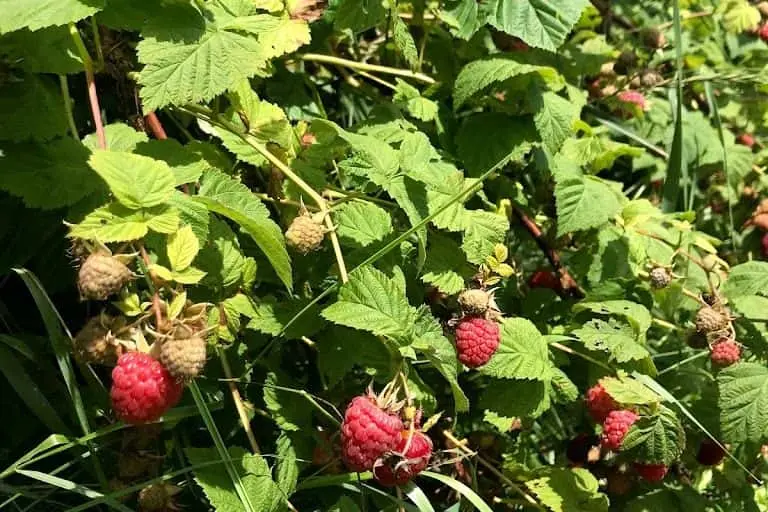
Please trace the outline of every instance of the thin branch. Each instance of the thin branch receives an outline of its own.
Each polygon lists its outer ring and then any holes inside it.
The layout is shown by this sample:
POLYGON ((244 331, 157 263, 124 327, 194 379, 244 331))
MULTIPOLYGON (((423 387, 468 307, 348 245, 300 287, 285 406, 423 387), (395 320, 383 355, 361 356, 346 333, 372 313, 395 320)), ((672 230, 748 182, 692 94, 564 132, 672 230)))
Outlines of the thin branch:
POLYGON ((313 53, 298 55, 298 58, 305 61, 325 63, 357 70, 393 75, 416 80, 428 84, 433 84, 437 82, 431 77, 422 73, 414 72, 410 70, 390 67, 365 63, 333 56, 313 53))
POLYGON ((443 430, 442 433, 451 443, 468 456, 474 456, 479 463, 485 467, 501 481, 511 488, 525 499, 527 503, 539 510, 546 510, 531 495, 526 492, 518 485, 501 472, 492 464, 487 461, 481 456, 473 451, 455 437, 452 433, 447 430, 443 430))
POLYGON ((160 140, 164 140, 168 138, 166 133, 161 123, 153 110, 145 115, 145 119, 152 132, 156 139, 160 140))
MULTIPOLYGON (((260 454, 260 449, 256 440, 240 394, 235 381, 229 380, 228 383, 229 389, 239 417, 254 454, 260 454)), ((228 379, 232 379, 232 372, 225 353, 220 347, 217 350, 225 376, 228 379)))
POLYGON ((91 111, 100 148, 105 150, 107 147, 103 123, 101 115, 95 81, 93 62, 74 23, 69 23, 69 29, 70 33, 84 66, 86 78, 89 100, 91 111))
POLYGON ((155 316, 155 325, 156 329, 160 328, 162 321, 162 311, 160 303, 158 280, 154 273, 149 268, 151 264, 151 261, 142 241, 138 245, 142 260, 147 268, 146 272, 152 285, 153 289, 152 305, 155 316))
POLYGON ((607 370, 611 373, 614 373, 615 370, 608 365, 592 357, 572 349, 570 347, 561 344, 557 342, 553 342, 548 345, 558 349, 569 354, 579 357, 588 361, 602 368, 607 370))
POLYGON ((63 74, 59 75, 60 86, 64 103, 65 114, 69 125, 69 129, 73 138, 79 142, 79 137, 76 124, 74 120, 72 106, 72 100, 69 91, 67 77, 63 74))
POLYGON ((585 295, 584 291, 578 284, 562 264, 558 253, 551 247, 550 247, 538 225, 521 209, 515 205, 512 205, 512 210, 515 216, 526 229, 533 238, 559 276, 560 280, 561 286, 558 292, 563 298, 570 296, 581 298, 585 295))

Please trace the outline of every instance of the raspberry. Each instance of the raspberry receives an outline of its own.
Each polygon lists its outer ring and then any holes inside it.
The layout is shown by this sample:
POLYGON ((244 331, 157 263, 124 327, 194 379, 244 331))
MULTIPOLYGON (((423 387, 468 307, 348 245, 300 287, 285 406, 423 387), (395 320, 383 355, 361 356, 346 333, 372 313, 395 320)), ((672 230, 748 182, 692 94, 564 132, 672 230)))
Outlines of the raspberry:
POLYGON ((764 257, 768 258, 768 233, 766 233, 761 239, 762 252, 764 257))
POLYGON ((183 385, 175 380, 162 364, 147 354, 138 352, 132 352, 121 355, 117 362, 117 366, 112 370, 112 385, 110 393, 113 408, 118 418, 126 423, 137 424, 151 422, 161 417, 163 413, 178 402, 183 391, 183 385))
POLYGON ((358 472, 368 471, 372 469, 376 461, 386 453, 396 450, 400 441, 400 434, 403 429, 403 423, 399 416, 381 407, 374 396, 370 394, 356 397, 352 400, 347 408, 341 430, 342 457, 346 465, 352 470, 358 472))
POLYGON ((701 442, 696 458, 700 464, 708 466, 716 466, 724 459, 726 452, 722 447, 710 439, 706 439, 701 442))
POLYGON ((649 274, 651 287, 655 289, 661 289, 667 287, 670 283, 672 279, 671 275, 665 268, 661 267, 656 267, 651 270, 649 274))
POLYGON ((538 270, 533 273, 529 279, 528 284, 530 288, 548 288, 557 291, 561 288, 560 280, 554 272, 543 270, 538 270))
POLYGON ((616 410, 619 406, 605 390, 601 383, 599 383, 587 390, 586 397, 587 408, 590 414, 596 423, 603 423, 610 412, 616 410))
POLYGON ((286 244, 301 254, 307 254, 318 249, 323 241, 325 234, 324 228, 309 215, 302 214, 295 218, 285 233, 286 244))
POLYGON ((500 329, 497 323, 481 317, 468 316, 461 319, 456 328, 455 337, 458 359, 469 368, 476 368, 486 364, 497 350, 500 340, 500 329))
POLYGON ((647 88, 654 87, 662 83, 664 80, 663 76, 657 71, 652 69, 646 69, 641 73, 640 78, 640 82, 642 86, 647 88))
POLYGON ((133 278, 133 274, 125 264, 115 257, 99 253, 94 253, 87 258, 80 268, 78 276, 78 288, 83 299, 104 300, 116 293, 133 278))
POLYGON ((641 110, 647 110, 647 104, 645 96, 641 93, 637 91, 629 90, 618 92, 617 97, 619 101, 630 104, 634 105, 641 110))
POLYGON ((207 346, 205 340, 199 336, 192 336, 185 338, 177 338, 175 337, 163 339, 160 343, 159 348, 158 359, 165 367, 174 378, 181 380, 191 380, 197 377, 202 371, 205 365, 207 356, 206 351, 207 346))
POLYGON ((597 435, 592 435, 581 433, 573 439, 569 441, 566 451, 566 456, 569 461, 575 465, 581 466, 581 465, 598 461, 600 457, 600 439, 597 435))
POLYGON ((138 499, 139 510, 148 512, 157 511, 171 510, 175 509, 172 498, 172 496, 180 492, 180 488, 174 485, 165 483, 156 483, 145 487, 139 492, 138 499))
POLYGON ((464 313, 470 315, 483 315, 489 308, 491 304, 491 296, 486 291, 479 289, 467 289, 460 294, 458 298, 458 302, 464 313))
POLYGON ((603 431, 601 441, 604 448, 614 451, 619 450, 626 434, 639 417, 633 411, 627 410, 617 410, 609 412, 603 424, 603 431))
POLYGON ((667 43, 665 35, 659 30, 655 28, 651 28, 645 33, 644 37, 644 41, 647 47, 653 49, 660 49, 664 47, 667 43))
POLYGON ((114 337, 111 332, 110 327, 115 322, 113 318, 105 314, 102 314, 98 316, 90 318, 73 339, 75 354, 82 362, 112 365, 116 363, 118 355, 118 345, 114 337))
POLYGON ((766 24, 761 25, 758 31, 758 35, 763 42, 768 42, 768 23, 764 23, 766 24))
POLYGON ((736 142, 739 144, 744 145, 750 148, 754 147, 755 141, 754 136, 748 133, 742 133, 736 137, 736 142))
POLYGON ((649 464, 635 463, 634 467, 639 476, 645 480, 651 482, 657 482, 663 480, 668 470, 667 466, 663 464, 649 464))
POLYGON ((728 326, 729 320, 727 316, 711 306, 705 306, 698 311, 695 320, 696 330, 701 333, 708 333, 723 330, 728 326))
POLYGON ((721 338, 714 343, 711 349, 710 357, 713 364, 717 366, 724 367, 729 366, 739 361, 741 357, 741 349, 738 343, 732 340, 725 338, 721 338))
POLYGON ((414 432, 409 445, 408 444, 409 430, 404 430, 401 434, 401 438, 397 448, 397 453, 385 455, 383 459, 375 464, 373 470, 375 479, 381 484, 388 487, 403 485, 407 483, 419 473, 426 469, 431 457, 433 449, 433 444, 431 439, 421 431, 414 432))

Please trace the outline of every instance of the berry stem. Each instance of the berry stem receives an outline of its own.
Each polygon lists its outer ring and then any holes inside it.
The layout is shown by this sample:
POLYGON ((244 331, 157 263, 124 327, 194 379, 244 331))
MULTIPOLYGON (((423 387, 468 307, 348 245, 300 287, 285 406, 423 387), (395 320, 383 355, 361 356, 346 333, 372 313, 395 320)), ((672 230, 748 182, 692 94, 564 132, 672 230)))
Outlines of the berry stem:
POLYGON ((93 62, 86 48, 75 24, 71 21, 69 24, 69 31, 84 66, 91 112, 100 148, 105 150, 107 147, 105 133, 98 98, 95 81, 93 62))
POLYGON ((538 510, 546 511, 531 495, 526 492, 519 486, 498 470, 494 465, 487 461, 481 456, 469 448, 455 437, 452 433, 447 430, 442 431, 445 438, 449 441, 466 455, 475 457, 478 462, 484 466, 501 481, 507 485, 524 498, 528 503, 538 510))
POLYGON ((228 380, 228 384, 232 398, 242 425, 250 444, 254 454, 261 454, 260 449, 255 437, 240 394, 235 381, 232 377, 232 372, 225 352, 218 346, 217 351, 225 376, 228 380))
POLYGON ((151 111, 145 115, 145 119, 147 123, 154 135, 156 139, 160 140, 164 140, 168 138, 166 133, 162 125, 154 111, 151 111))
POLYGON ((422 73, 414 72, 409 70, 378 65, 370 64, 328 55, 309 53, 298 55, 298 58, 304 61, 325 63, 357 70, 362 71, 376 72, 396 76, 413 79, 430 85, 436 83, 433 78, 422 73))
POLYGON ((162 314, 156 276, 149 269, 151 261, 145 248, 143 242, 138 242, 139 251, 143 262, 146 267, 145 272, 149 279, 148 280, 152 287, 153 296, 152 299, 152 305, 155 316, 156 328, 159 329, 162 322, 162 314))

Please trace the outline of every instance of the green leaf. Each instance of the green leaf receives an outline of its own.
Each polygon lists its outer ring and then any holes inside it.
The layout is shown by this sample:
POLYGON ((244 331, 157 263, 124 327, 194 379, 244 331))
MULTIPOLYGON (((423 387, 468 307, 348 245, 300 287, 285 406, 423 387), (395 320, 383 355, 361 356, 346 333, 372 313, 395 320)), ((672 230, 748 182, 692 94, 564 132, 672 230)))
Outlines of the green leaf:
POLYGON ((351 242, 355 245, 364 247, 382 240, 392 232, 392 220, 390 214, 382 208, 372 203, 364 201, 351 201, 343 204, 333 210, 333 218, 338 236, 351 242))
POLYGON ((442 2, 439 14, 441 20, 448 25, 451 32, 454 36, 468 41, 482 25, 484 21, 479 14, 478 4, 476 0, 447 0, 442 2))
POLYGON ((206 244, 201 247, 197 257, 197 265, 207 272, 208 276, 202 284, 213 289, 223 291, 240 282, 245 264, 245 259, 241 251, 239 242, 236 235, 226 222, 214 216, 211 220, 209 237, 206 244))
POLYGON ((83 239, 99 241, 103 243, 137 240, 144 237, 150 229, 157 232, 166 234, 173 233, 178 227, 180 221, 178 213, 174 208, 164 205, 148 208, 133 210, 117 203, 111 203, 97 209, 90 213, 78 224, 71 226, 69 236, 83 239))
POLYGON ((174 177, 174 185, 179 186, 188 183, 193 183, 198 181, 204 171, 211 168, 207 161, 199 154, 195 153, 187 146, 182 146, 178 141, 171 139, 164 140, 155 140, 139 143, 135 149, 135 153, 166 162, 173 173, 174 177))
POLYGON ((284 432, 277 438, 277 463, 276 480, 278 485, 285 494, 289 496, 295 491, 301 469, 299 465, 299 461, 295 444, 291 437, 284 432))
POLYGON ((423 471, 420 475, 424 477, 433 479, 451 488, 473 505, 478 512, 492 512, 492 510, 485 502, 482 498, 469 487, 454 478, 430 471, 423 471))
POLYGON ((729 297, 734 297, 759 294, 768 295, 768 262, 758 261, 750 261, 732 267, 728 278, 723 287, 723 293, 729 297))
POLYGON ((269 218, 269 212, 261 202, 246 186, 223 173, 211 170, 204 174, 199 194, 194 198, 205 205, 210 210, 229 218, 240 225, 254 240, 270 262, 278 276, 288 289, 292 288, 292 279, 290 261, 285 246, 283 235, 278 225, 269 218))
POLYGON ((723 25, 727 31, 733 34, 740 34, 753 29, 757 29, 761 20, 761 15, 758 9, 745 0, 727 0, 718 5, 717 11, 723 15, 722 19, 723 25))
POLYGON ((761 364, 748 362, 743 362, 722 370, 717 376, 718 392, 718 404, 720 411, 720 421, 723 441, 738 443, 748 442, 761 443, 768 439, 768 368, 761 364))
POLYGON ((547 91, 543 92, 537 87, 531 88, 530 100, 535 111, 534 122, 545 147, 554 154, 560 149, 564 141, 572 134, 575 121, 579 119, 581 112, 581 105, 562 97, 555 92, 547 91))
POLYGON ((588 172, 593 174, 610 167, 614 164, 615 160, 622 156, 637 157, 643 154, 643 150, 623 143, 616 142, 606 137, 594 136, 582 136, 584 137, 567 139, 557 153, 557 162, 563 162, 566 169, 573 165, 586 167, 588 172))
POLYGON ((33 30, 51 26, 65 25, 71 22, 75 22, 92 15, 99 11, 104 5, 104 0, 61 0, 57 1, 41 0, 0 0, 0 10, 3 14, 0 18, 0 34, 26 28, 33 30))
POLYGON ((26 205, 33 208, 52 209, 74 204, 96 190, 100 185, 87 165, 88 150, 77 141, 67 138, 61 138, 46 144, 0 144, 0 189, 22 198, 26 205))
POLYGON ((548 389, 549 381, 519 380, 513 379, 511 380, 490 380, 489 385, 480 397, 478 407, 484 411, 484 421, 488 422, 502 432, 508 432, 514 424, 517 419, 538 417, 551 407, 551 403, 548 389))
POLYGON ((517 0, 512 2, 503 0, 492 0, 488 8, 491 12, 488 22, 496 28, 521 39, 530 46, 555 52, 563 43, 580 17, 582 12, 589 4, 589 0, 567 0, 555 3, 545 0, 517 0))
POLYGON ((464 222, 466 228, 462 248, 467 257, 468 261, 478 265, 485 262, 488 256, 492 256, 495 245, 503 242, 509 230, 509 222, 507 217, 496 213, 477 210, 467 210, 464 222))
POLYGON ((71 35, 67 27, 51 27, 34 31, 23 29, 0 36, 0 53, 16 66, 29 73, 48 73, 65 74, 82 72, 84 68, 71 35))
POLYGON ((619 363, 624 363, 635 360, 640 360, 649 356, 647 349, 638 342, 634 330, 630 325, 612 320, 608 322, 597 319, 588 322, 581 328, 574 330, 572 334, 580 339, 588 349, 607 352, 611 358, 619 363))
POLYGON ((414 39, 409 30, 408 26, 395 12, 393 18, 394 27, 393 28, 393 39, 396 47, 401 54, 408 65, 414 70, 418 62, 418 53, 414 39))
POLYGON ((565 83, 563 77, 552 67, 533 65, 519 62, 510 58, 495 56, 480 60, 474 61, 466 65, 459 74, 454 84, 454 108, 458 109, 473 96, 482 92, 493 84, 505 82, 511 79, 524 79, 518 86, 524 88, 534 77, 540 79, 554 90, 562 88, 565 83))
POLYGON ((649 464, 669 464, 677 460, 684 449, 686 440, 685 432, 680 421, 675 412, 661 404, 656 414, 648 416, 641 416, 632 426, 622 441, 621 450, 630 454, 638 462, 649 464))
POLYGON ((552 396, 557 403, 568 403, 576 401, 580 397, 580 393, 577 387, 567 375, 567 374, 557 367, 552 368, 551 392, 552 396))
POLYGON ((459 246, 452 238, 438 234, 434 234, 430 236, 426 260, 421 278, 423 282, 430 284, 436 287, 442 292, 448 295, 456 294, 465 287, 465 277, 470 277, 473 272, 473 268, 469 266, 466 258, 459 246))
POLYGON ((575 231, 584 230, 602 226, 621 211, 623 196, 617 188, 608 182, 597 177, 584 175, 577 171, 569 170, 557 170, 555 174, 555 193, 558 217, 558 236, 575 231))
POLYGON ((576 304, 573 308, 575 312, 587 310, 600 314, 621 316, 627 319, 634 329, 638 340, 645 341, 646 334, 652 323, 652 318, 650 313, 645 306, 626 300, 608 300, 610 301, 592 302, 583 302, 576 304))
POLYGON ((307 407, 306 399, 299 394, 278 389, 274 386, 289 388, 298 388, 302 386, 291 386, 292 382, 285 376, 270 372, 265 381, 263 392, 263 398, 272 420, 278 425, 281 430, 294 432, 311 427, 312 419, 312 409, 307 407))
MULTIPOLYGON (((285 498, 280 488, 272 479, 271 471, 267 463, 260 455, 250 454, 241 447, 230 447, 228 451, 235 469, 241 480, 244 492, 250 500, 253 506, 253 510, 259 512, 276 512, 284 510, 285 498)), ((206 496, 216 510, 228 512, 238 512, 246 510, 236 492, 231 479, 221 465, 210 465, 210 461, 214 461, 220 458, 216 450, 212 448, 186 448, 185 452, 191 464, 198 468, 194 471, 196 483, 203 489, 206 496)))
POLYGON ((168 165, 164 162, 147 157, 123 152, 95 150, 87 162, 107 184, 117 200, 125 206, 132 209, 147 208, 165 203, 170 197, 174 190, 174 177, 168 165))
POLYGON ((14 80, 0 85, 0 109, 3 113, 3 121, 0 125, 0 140, 8 140, 18 142, 31 139, 44 141, 67 133, 68 127, 64 102, 58 84, 51 78, 43 75, 25 74, 23 80, 14 80))
POLYGON ((273 336, 283 335, 287 339, 298 339, 304 336, 312 336, 323 329, 326 324, 320 313, 318 306, 309 304, 306 299, 282 300, 278 301, 270 297, 264 298, 255 308, 247 327, 254 330, 273 336), (299 319, 288 325, 300 311, 304 311, 299 319))
POLYGON ((532 119, 525 117, 513 117, 500 113, 481 113, 470 117, 461 127, 457 137, 458 155, 464 163, 468 176, 476 177, 501 160, 505 158, 512 162, 522 161, 524 156, 529 152, 533 144, 538 139, 532 119))
POLYGON ((403 291, 394 280, 372 266, 367 266, 359 269, 350 275, 350 280, 340 288, 337 302, 323 310, 322 315, 328 320, 337 324, 400 340, 408 337, 413 327, 415 316, 413 308, 407 302, 403 291))
POLYGON ((533 323, 523 318, 505 319, 501 325, 501 338, 499 347, 488 363, 478 370, 483 374, 502 379, 529 379, 543 381, 550 380, 552 373, 552 364, 549 360, 548 344, 533 323))
POLYGON ((642 383, 632 378, 621 375, 617 378, 613 377, 605 377, 600 380, 601 384, 606 391, 617 403, 627 405, 648 405, 660 403, 661 397, 652 391, 642 383))
POLYGON ((329 386, 333 386, 338 383, 356 367, 361 368, 368 376, 386 376, 391 374, 394 363, 393 355, 382 340, 368 333, 334 325, 329 329, 322 331, 318 339, 318 368, 325 377, 329 386))
POLYGON ((189 267, 200 249, 199 241, 193 232, 191 226, 185 226, 169 236, 167 244, 167 255, 173 271, 181 271, 189 267))
POLYGON ((335 23, 337 30, 350 29, 356 32, 362 31, 372 27, 383 21, 387 12, 380 0, 340 0, 337 5, 335 15, 335 23))
POLYGON ((192 197, 177 190, 173 193, 168 202, 168 204, 178 210, 182 223, 191 227, 198 240, 203 243, 208 239, 210 216, 207 208, 202 204, 194 200, 192 197))
POLYGON ((188 267, 183 270, 179 271, 173 271, 171 274, 172 280, 182 284, 192 285, 198 283, 206 276, 206 272, 200 270, 192 267, 188 267))
MULTIPOLYGON (((117 122, 104 126, 104 131, 108 150, 133 153, 139 143, 146 142, 149 140, 146 134, 126 124, 117 122)), ((83 145, 92 150, 96 150, 100 149, 100 145, 97 134, 94 132, 85 136, 82 140, 83 145)))
POLYGON ((588 470, 580 468, 552 468, 546 471, 546 476, 527 481, 526 486, 539 500, 543 505, 554 512, 589 512, 608 511, 609 503, 607 496, 599 492, 599 482, 588 470))

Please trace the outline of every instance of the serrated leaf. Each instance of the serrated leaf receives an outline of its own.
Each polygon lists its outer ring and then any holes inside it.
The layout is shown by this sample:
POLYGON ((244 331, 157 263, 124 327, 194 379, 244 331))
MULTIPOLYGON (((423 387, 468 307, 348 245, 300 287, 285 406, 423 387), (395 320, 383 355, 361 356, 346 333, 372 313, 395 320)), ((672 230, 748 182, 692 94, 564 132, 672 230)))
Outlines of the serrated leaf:
POLYGON ((284 376, 279 376, 271 371, 267 376, 264 387, 263 395, 266 406, 276 424, 284 431, 299 431, 311 426, 312 418, 312 409, 308 407, 306 399, 298 394, 278 389, 274 386, 281 387, 294 388, 291 381, 284 376))
POLYGON ((89 158, 88 163, 95 172, 105 181, 118 201, 125 206, 132 209, 147 208, 165 203, 171 196, 174 190, 174 177, 168 165, 164 162, 131 153, 97 150, 89 158))
POLYGON ((733 266, 723 287, 723 293, 729 297, 734 297, 759 294, 768 295, 768 262, 758 261, 751 261, 733 266))
MULTIPOLYGON (((278 512, 284 510, 285 500, 283 492, 272 479, 271 471, 265 460, 259 454, 249 454, 245 449, 231 446, 228 450, 233 464, 240 477, 245 492, 248 496, 255 511, 264 512, 278 512)), ((215 448, 185 448, 185 453, 191 464, 197 468, 194 472, 196 483, 200 485, 208 499, 215 509, 224 512, 238 512, 245 511, 232 482, 223 465, 219 464, 210 465, 209 461, 221 459, 215 448)))
POLYGON ((602 179, 592 176, 585 176, 579 172, 557 171, 555 175, 555 193, 558 217, 558 236, 575 231, 585 230, 601 226, 607 222, 621 210, 623 198, 619 191, 602 179))
POLYGON ((605 377, 600 380, 601 384, 606 391, 617 403, 627 405, 648 405, 660 403, 661 398, 647 387, 640 382, 629 377, 620 375, 618 378, 612 377, 605 377))
POLYGON ((291 264, 285 246, 283 235, 278 225, 270 219, 269 212, 261 202, 246 186, 221 172, 211 170, 204 174, 199 194, 194 198, 201 202, 210 210, 227 217, 237 223, 251 236, 270 262, 281 280, 289 290, 292 286, 291 264))
POLYGON ((203 243, 208 239, 210 216, 208 210, 204 205, 197 202, 190 196, 177 190, 173 193, 168 202, 168 204, 174 207, 179 213, 180 218, 183 223, 190 226, 198 240, 203 243))
POLYGON ((183 284, 191 285, 199 283, 206 275, 206 272, 200 270, 192 267, 189 267, 179 271, 173 271, 171 275, 173 281, 183 284))
POLYGON ((502 379, 528 379, 546 381, 551 378, 552 370, 552 364, 549 360, 548 344, 533 323, 523 318, 505 319, 501 325, 501 338, 499 346, 496 352, 488 363, 478 370, 483 374, 502 379))
MULTIPOLYGON (((148 141, 147 135, 124 123, 112 123, 104 126, 104 132, 108 150, 132 153, 139 143, 148 141)), ((83 145, 93 150, 101 149, 97 134, 94 132, 85 136, 82 140, 83 145)))
POLYGON ((50 26, 65 25, 71 22, 75 22, 92 15, 99 11, 104 5, 104 0, 59 0, 55 1, 45 0, 0 0, 0 34, 26 28, 34 30, 50 26))
POLYGON ((740 34, 753 29, 757 29, 761 19, 761 13, 757 8, 745 0, 727 0, 718 6, 718 12, 723 13, 723 25, 727 31, 733 34, 740 34))
POLYGON ((309 301, 303 299, 285 300, 277 301, 271 298, 267 297, 256 306, 247 327, 271 336, 277 336, 281 334, 287 339, 297 339, 303 336, 312 336, 323 329, 327 325, 321 315, 318 305, 312 305, 305 311, 309 301), (303 311, 302 316, 294 320, 299 311, 303 311), (290 326, 285 327, 293 320, 290 326))
POLYGON ((154 140, 138 143, 135 148, 135 153, 153 158, 153 159, 163 161, 168 164, 174 176, 174 182, 176 186, 197 182, 203 172, 212 167, 199 154, 195 153, 186 146, 181 145, 178 141, 171 139, 154 140))
POLYGON ((177 211, 172 207, 164 205, 134 210, 117 203, 111 203, 97 209, 90 213, 79 223, 71 226, 69 236, 106 243, 136 240, 144 237, 151 230, 160 233, 172 233, 177 229, 180 219, 177 211))
POLYGON ((561 403, 567 403, 575 401, 579 398, 580 394, 578 388, 562 370, 556 367, 552 367, 552 373, 551 388, 552 394, 556 402, 561 403))
POLYGON ((402 291, 394 280, 372 266, 365 266, 350 275, 349 281, 340 288, 337 302, 323 310, 322 315, 331 322, 399 340, 407 338, 412 330, 415 317, 413 308, 409 305, 402 291))
POLYGON ((718 391, 718 404, 720 411, 720 421, 723 441, 735 443, 751 442, 760 443, 768 439, 768 368, 761 364, 748 362, 743 362, 721 370, 717 377, 718 391))
POLYGON ((148 270, 159 278, 165 281, 173 281, 173 275, 171 270, 166 267, 162 265, 153 263, 153 264, 148 265, 148 270))
POLYGON ((401 54, 408 65, 414 70, 418 62, 418 53, 415 42, 408 28, 408 26, 400 17, 395 14, 393 17, 394 28, 393 26, 393 39, 396 47, 401 54))
POLYGON ((526 486, 539 500, 548 509, 554 512, 591 512, 608 511, 609 505, 608 497, 599 492, 599 482, 588 470, 580 468, 552 468, 547 471, 545 476, 527 481, 526 486))
POLYGON ((183 292, 176 295, 171 302, 168 307, 168 316, 170 319, 174 319, 178 317, 181 312, 186 304, 187 296, 187 292, 183 292))
POLYGON ((433 234, 430 239, 422 276, 422 281, 436 287, 442 292, 448 295, 456 294, 465 287, 465 277, 470 277, 474 269, 469 265, 465 256, 458 244, 448 237, 440 234, 433 234))
POLYGON ((22 29, 3 35, 0 39, 0 53, 16 66, 25 71, 32 73, 48 73, 65 74, 82 72, 84 68, 71 35, 67 27, 51 27, 33 31, 22 29))
POLYGON ((533 144, 538 138, 531 118, 512 117, 501 113, 481 113, 470 117, 461 127, 457 136, 458 155, 464 163, 468 176, 477 177, 501 160, 505 158, 512 162, 521 161, 530 150, 533 144))
POLYGON ((561 46, 575 24, 579 19, 582 12, 589 4, 589 0, 569 0, 554 3, 549 0, 516 0, 512 2, 504 0, 493 0, 488 7, 491 13, 488 20, 491 25, 498 29, 521 39, 530 46, 547 50, 554 52, 561 46))
POLYGON ((681 423, 675 412, 661 404, 657 413, 650 416, 641 416, 632 426, 622 441, 621 448, 622 452, 629 452, 637 462, 649 464, 669 464, 677 460, 685 447, 686 435, 681 423))
POLYGON ((335 24, 337 29, 352 29, 355 33, 372 27, 384 20, 387 11, 380 0, 340 0, 336 8, 335 17, 335 24))
POLYGON ((608 322, 597 319, 586 322, 582 328, 574 330, 572 334, 580 339, 588 349, 607 352, 612 359, 620 363, 643 359, 649 356, 647 349, 638 342, 634 330, 630 325, 614 321, 608 322))
POLYGON ((301 469, 299 465, 299 461, 297 451, 293 441, 290 436, 283 432, 279 436, 276 444, 277 448, 277 462, 276 481, 278 485, 288 497, 295 491, 301 469))
POLYGON ((392 220, 390 214, 382 208, 370 202, 358 201, 345 203, 334 209, 332 217, 339 237, 352 241, 356 245, 364 247, 378 241, 382 240, 392 232, 392 220))
POLYGON ((476 264, 482 264, 489 255, 493 254, 494 247, 505 240, 509 227, 509 222, 507 217, 496 213, 477 210, 468 210, 465 215, 464 223, 465 229, 462 249, 466 255, 469 262, 476 264))
POLYGON ((335 325, 329 329, 322 331, 318 338, 318 368, 327 380, 329 386, 333 386, 339 382, 357 366, 368 375, 372 377, 381 375, 385 376, 391 374, 394 361, 394 357, 382 340, 371 334, 335 325))
POLYGON ((201 248, 197 257, 197 265, 208 273, 207 277, 202 284, 213 289, 223 291, 239 282, 242 275, 245 260, 240 248, 236 235, 225 221, 221 220, 214 216, 210 221, 208 241, 201 248))
MULTIPOLYGON (((520 77, 525 80, 530 81, 533 74, 551 87, 554 91, 563 87, 565 83, 563 78, 555 69, 550 67, 533 65, 519 62, 510 58, 495 56, 480 60, 474 61, 466 65, 459 74, 454 84, 454 108, 458 109, 469 99, 494 84, 503 82, 520 77)), ((522 82, 520 87, 524 89, 526 82, 522 82)))
POLYGON ((621 316, 627 319, 634 329, 638 340, 644 341, 648 330, 651 326, 652 320, 651 314, 645 306, 634 302, 623 300, 608 300, 610 301, 592 302, 582 302, 575 305, 573 309, 577 312, 587 310, 600 314, 621 316))
POLYGON ((64 101, 59 87, 51 77, 31 74, 25 74, 22 80, 15 80, 0 85, 0 109, 3 113, 3 121, 0 125, 0 140, 7 140, 18 142, 32 139, 44 141, 67 133, 68 127, 64 101))
POLYGON ((513 380, 492 380, 480 397, 478 407, 484 410, 484 421, 493 425, 502 432, 508 432, 517 419, 538 417, 551 407, 551 403, 548 391, 549 381, 513 380))
POLYGON ((98 189, 100 185, 87 165, 88 150, 77 141, 67 138, 62 138, 44 144, 0 144, 0 188, 15 196, 21 197, 26 205, 33 208, 52 209, 72 205, 98 189))
POLYGON ((192 263, 200 248, 199 242, 192 230, 191 226, 185 226, 169 236, 167 244, 167 255, 173 271, 181 271, 188 268, 192 263))
POLYGON ((534 111, 534 122, 545 147, 554 154, 559 150, 563 143, 573 132, 574 123, 581 115, 581 105, 564 98, 553 92, 549 91, 542 92, 539 87, 531 88, 531 101, 534 111))
POLYGON ((450 31, 454 36, 468 41, 476 31, 482 26, 484 21, 480 15, 478 4, 475 0, 447 0, 441 4, 441 9, 439 12, 440 19, 449 26, 450 31))

